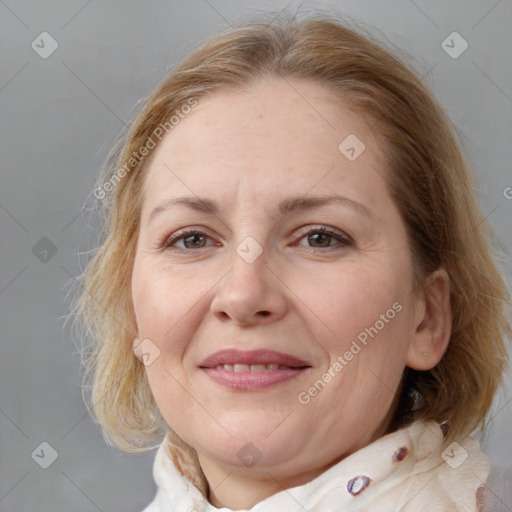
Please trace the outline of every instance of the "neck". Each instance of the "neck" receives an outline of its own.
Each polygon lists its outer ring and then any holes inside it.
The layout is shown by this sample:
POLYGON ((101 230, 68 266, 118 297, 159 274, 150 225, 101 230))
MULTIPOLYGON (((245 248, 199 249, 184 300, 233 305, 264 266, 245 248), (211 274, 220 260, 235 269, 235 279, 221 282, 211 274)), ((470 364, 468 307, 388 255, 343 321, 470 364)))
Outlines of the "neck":
POLYGON ((232 473, 228 473, 216 486, 210 485, 209 490, 208 499, 211 504, 218 508, 226 507, 234 510, 247 509, 251 508, 268 497, 282 490, 276 481, 266 480, 257 480, 240 474, 232 473))
POLYGON ((249 469, 243 470, 224 467, 220 468, 217 464, 203 457, 199 457, 202 468, 209 484, 208 501, 217 508, 227 507, 233 510, 250 509, 265 499, 277 493, 289 488, 305 484, 315 478, 328 468, 326 467, 308 471, 300 474, 295 474, 291 477, 282 476, 273 474, 272 469, 266 470, 260 470, 257 475, 249 469))

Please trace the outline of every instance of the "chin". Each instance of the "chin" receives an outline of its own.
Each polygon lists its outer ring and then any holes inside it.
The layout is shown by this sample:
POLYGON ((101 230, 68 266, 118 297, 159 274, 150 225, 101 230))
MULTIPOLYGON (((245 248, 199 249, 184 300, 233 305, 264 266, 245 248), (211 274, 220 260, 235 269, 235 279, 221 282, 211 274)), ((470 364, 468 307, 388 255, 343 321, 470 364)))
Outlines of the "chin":
POLYGON ((274 424, 265 424, 261 423, 255 428, 256 419, 249 419, 229 431, 233 437, 223 431, 219 437, 209 437, 207 446, 201 448, 211 456, 229 466, 245 469, 255 473, 264 472, 266 467, 276 467, 290 463, 290 459, 294 459, 304 450, 304 440, 295 438, 294 432, 298 432, 298 425, 291 430, 279 425, 279 435, 274 424))

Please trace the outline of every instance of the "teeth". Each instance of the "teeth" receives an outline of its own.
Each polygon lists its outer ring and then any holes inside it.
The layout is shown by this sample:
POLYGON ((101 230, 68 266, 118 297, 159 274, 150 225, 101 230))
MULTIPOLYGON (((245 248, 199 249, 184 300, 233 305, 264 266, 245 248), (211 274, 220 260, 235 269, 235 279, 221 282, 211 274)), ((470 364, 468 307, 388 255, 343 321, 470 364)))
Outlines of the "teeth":
POLYGON ((280 365, 274 363, 270 364, 254 364, 250 365, 246 364, 231 364, 217 365, 214 369, 219 370, 233 371, 237 373, 242 372, 255 372, 272 371, 291 369, 291 367, 284 365, 280 365))

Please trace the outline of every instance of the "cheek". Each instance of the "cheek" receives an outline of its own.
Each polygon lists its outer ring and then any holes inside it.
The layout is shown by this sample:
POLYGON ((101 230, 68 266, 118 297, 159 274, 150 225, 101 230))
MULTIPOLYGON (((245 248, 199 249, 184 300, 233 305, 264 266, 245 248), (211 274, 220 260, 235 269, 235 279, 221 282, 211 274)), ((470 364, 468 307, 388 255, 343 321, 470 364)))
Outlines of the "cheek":
POLYGON ((179 339, 178 332, 188 325, 193 316, 189 314, 197 307, 201 307, 201 299, 205 297, 208 287, 200 284, 200 279, 187 280, 182 277, 180 272, 164 268, 159 264, 153 264, 142 259, 135 262, 132 280, 132 295, 139 337, 157 340, 161 343, 168 338, 179 339), (184 322, 185 317, 188 321, 184 322))
POLYGON ((392 266, 361 264, 352 264, 334 276, 317 274, 315 280, 308 280, 306 285, 303 279, 300 294, 308 299, 305 304, 316 314, 307 313, 316 326, 310 324, 316 340, 321 344, 326 356, 325 365, 316 377, 327 379, 329 389, 315 405, 337 411, 342 396, 347 406, 343 411, 353 411, 354 417, 382 417, 390 405, 403 373, 407 349, 411 335, 410 326, 410 309, 407 305, 410 284, 404 270, 402 280, 397 269, 392 266))
POLYGON ((395 278, 393 270, 374 267, 367 265, 347 265, 347 267, 334 273, 331 268, 324 273, 316 272, 313 278, 305 280, 303 274, 297 276, 294 291, 303 301, 309 311, 308 316, 318 325, 316 332, 329 342, 330 349, 342 350, 351 344, 349 343, 359 336, 362 342, 371 335, 390 330, 391 325, 399 323, 401 301, 406 293, 405 279, 401 285, 400 280, 395 278))
POLYGON ((346 400, 347 410, 354 410, 354 416, 382 418, 390 406, 403 374, 407 349, 412 335, 410 328, 410 309, 407 305, 408 288, 391 278, 361 269, 346 278, 337 291, 339 301, 338 308, 331 314, 330 325, 335 334, 324 339, 331 366, 338 364, 340 378, 334 379, 335 383, 331 391, 336 403, 341 395, 346 400))
POLYGON ((189 386, 187 375, 182 366, 183 356, 187 346, 188 335, 194 315, 189 314, 198 304, 198 299, 193 286, 187 287, 187 280, 180 279, 180 273, 165 268, 141 256, 135 262, 132 277, 132 295, 139 339, 143 340, 148 339, 158 347, 158 354, 145 369, 149 384, 156 403, 168 424, 174 427, 176 422, 188 417, 191 404, 183 390, 189 386))

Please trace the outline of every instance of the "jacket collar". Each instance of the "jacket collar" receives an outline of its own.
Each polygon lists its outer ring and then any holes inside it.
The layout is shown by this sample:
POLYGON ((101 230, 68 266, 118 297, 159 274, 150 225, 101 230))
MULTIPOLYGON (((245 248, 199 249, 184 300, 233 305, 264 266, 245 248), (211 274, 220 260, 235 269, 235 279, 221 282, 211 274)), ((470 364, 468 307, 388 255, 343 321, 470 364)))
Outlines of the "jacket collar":
MULTIPOLYGON (((437 423, 418 421, 403 429, 385 436, 342 460, 308 483, 276 493, 244 512, 272 512, 286 510, 306 510, 310 512, 326 512, 343 511, 416 512, 426 510, 440 512, 477 511, 476 491, 486 482, 490 469, 489 459, 481 452, 478 443, 470 436, 446 446, 441 428, 437 423)), ((156 453, 153 475, 158 488, 155 499, 143 512, 185 511, 190 512, 234 512, 227 508, 219 509, 210 504, 198 488, 175 467, 168 449, 169 445, 166 437, 156 453)))

